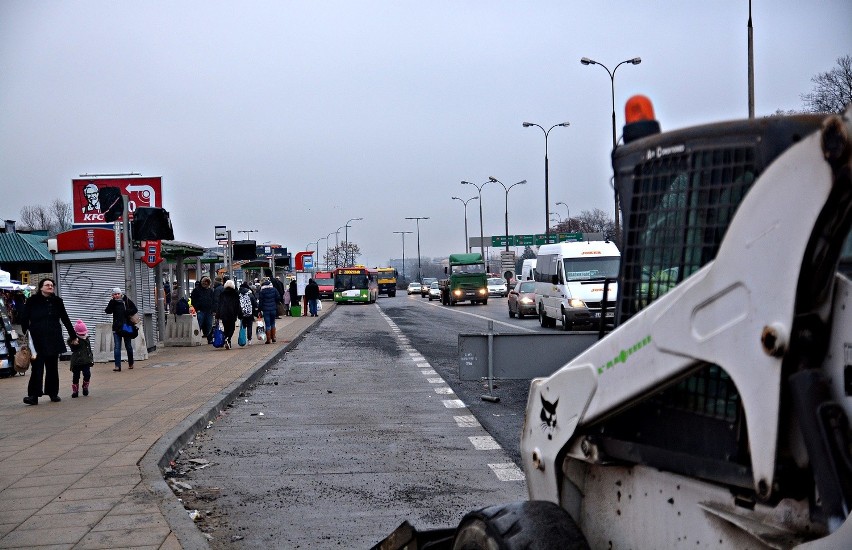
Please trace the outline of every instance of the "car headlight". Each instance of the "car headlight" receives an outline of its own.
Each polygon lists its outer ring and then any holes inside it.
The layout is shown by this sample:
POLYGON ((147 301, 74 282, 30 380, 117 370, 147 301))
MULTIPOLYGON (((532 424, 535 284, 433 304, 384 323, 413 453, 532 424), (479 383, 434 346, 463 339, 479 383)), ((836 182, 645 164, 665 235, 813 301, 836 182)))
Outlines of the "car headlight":
POLYGON ((573 308, 584 308, 587 306, 586 305, 583 300, 579 299, 570 299, 569 302, 569 306, 573 308))
POLYGON ((532 304, 533 302, 533 300, 532 299, 528 297, 525 297, 521 299, 520 302, 524 304, 532 304))

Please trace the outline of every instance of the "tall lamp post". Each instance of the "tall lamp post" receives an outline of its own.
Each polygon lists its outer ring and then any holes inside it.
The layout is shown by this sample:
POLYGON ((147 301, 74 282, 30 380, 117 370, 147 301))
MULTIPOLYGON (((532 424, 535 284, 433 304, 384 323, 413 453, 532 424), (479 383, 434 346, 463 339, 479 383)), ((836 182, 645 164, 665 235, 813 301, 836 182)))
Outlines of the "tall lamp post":
POLYGON ((505 234, 506 238, 505 249, 507 252, 509 249, 509 239, 508 216, 508 193, 514 186, 526 184, 526 180, 522 180, 507 187, 507 186, 497 179, 493 177, 489 177, 489 181, 498 183, 504 188, 505 194, 505 234))
POLYGON ((467 213, 466 209, 467 207, 467 203, 473 200, 478 200, 478 197, 473 197, 467 200, 462 199, 455 196, 451 198, 454 200, 458 200, 463 203, 464 207, 464 211, 465 243, 465 248, 467 253, 471 252, 470 251, 469 241, 468 234, 468 228, 467 213))
MULTIPOLYGON (((622 61, 616 65, 612 72, 606 66, 601 63, 586 57, 582 57, 580 61, 584 65, 598 65, 605 69, 610 77, 611 81, 612 113, 612 146, 614 151, 617 144, 615 107, 614 96, 614 77, 617 70, 622 64, 629 63, 635 65, 641 64, 641 58, 637 57, 622 61)), ((614 223, 616 236, 620 234, 619 212, 619 200, 617 188, 613 187, 614 191, 614 202, 615 206, 614 217, 614 223)))
POLYGON ((421 258, 420 249, 419 220, 428 220, 430 217, 407 217, 404 219, 411 220, 416 220, 417 228, 417 239, 418 261, 418 281, 422 281, 421 258))
MULTIPOLYGON (((328 236, 324 237, 322 237, 318 239, 317 246, 317 256, 319 253, 318 246, 320 241, 326 240, 327 246, 327 250, 328 248, 328 236)), ((317 266, 319 265, 319 261, 318 261, 313 265, 317 266)), ((319 258, 316 259, 319 260, 319 258)))
POLYGON ((327 248, 326 255, 326 271, 330 270, 329 269, 329 252, 330 236, 333 234, 337 234, 334 232, 330 232, 326 237, 327 248))
POLYGON ((548 149, 548 138, 551 130, 556 127, 567 127, 571 124, 569 122, 565 122, 553 125, 547 131, 537 123, 523 122, 522 125, 524 128, 533 126, 537 127, 543 131, 545 138, 545 155, 544 159, 545 167, 545 202, 546 206, 545 211, 546 227, 546 236, 550 234, 549 203, 549 172, 548 149))
POLYGON ((414 233, 411 231, 394 231, 393 233, 397 234, 401 234, 402 238, 402 272, 403 276, 402 278, 404 282, 406 281, 405 266, 405 234, 409 234, 414 233))
POLYGON ((476 188, 478 192, 479 206, 480 228, 480 246, 481 252, 483 259, 487 263, 487 258, 485 250, 483 223, 482 205, 481 196, 481 191, 484 186, 485 185, 490 182, 490 180, 483 183, 479 185, 463 180, 460 184, 472 185, 476 188))
MULTIPOLYGON (((352 221, 363 220, 363 216, 358 218, 348 220, 344 226, 345 230, 344 253, 344 265, 351 265, 347 263, 348 259, 349 244, 348 239, 348 228, 351 226, 347 225, 352 221)), ((351 261, 354 262, 354 256, 351 261)))
POLYGON ((570 209, 566 203, 561 201, 557 201, 555 205, 561 205, 566 207, 567 214, 566 215, 565 221, 569 222, 569 226, 570 224, 570 209))
POLYGON ((335 268, 339 267, 339 258, 340 254, 339 245, 339 231, 345 228, 342 226, 335 231, 336 239, 336 244, 335 248, 336 252, 335 259, 335 268))

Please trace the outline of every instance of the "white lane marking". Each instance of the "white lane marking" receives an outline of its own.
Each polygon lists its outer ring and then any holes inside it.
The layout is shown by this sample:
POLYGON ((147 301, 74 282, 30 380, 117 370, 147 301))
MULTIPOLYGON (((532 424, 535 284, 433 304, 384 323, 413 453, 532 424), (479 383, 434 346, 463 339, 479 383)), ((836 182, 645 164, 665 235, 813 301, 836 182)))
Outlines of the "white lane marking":
POLYGON ((469 436, 468 438, 476 450, 496 450, 501 449, 501 447, 492 436, 469 436))
POLYGON ((339 361, 296 361, 295 364, 302 365, 316 365, 335 364, 339 364, 339 361))
POLYGON ((480 427, 479 423, 476 419, 474 415, 463 415, 459 416, 454 416, 455 421, 458 427, 462 428, 471 427, 480 427))
POLYGON ((432 368, 430 364, 427 362, 419 362, 414 365, 418 368, 432 368))
POLYGON ((434 388, 435 392, 440 395, 450 395, 454 394, 453 390, 449 387, 442 387, 438 388, 434 388))
POLYGON ((457 308, 451 308, 438 304, 430 304, 423 304, 433 307, 437 307, 446 308, 448 312, 472 316, 487 321, 492 321, 495 323, 516 329, 532 333, 536 333, 536 330, 531 329, 514 324, 499 320, 490 318, 485 316, 464 311, 462 311, 457 308))
POLYGON ((500 481, 525 481, 525 475, 519 467, 513 463, 503 463, 501 464, 488 464, 488 465, 500 481))
POLYGON ((430 376, 437 375, 437 372, 433 369, 429 368, 431 369, 427 369, 421 370, 421 373, 426 376, 430 376))
POLYGON ((435 378, 427 378, 427 381, 431 384, 437 384, 444 383, 444 382, 443 378, 439 377, 435 378))
POLYGON ((443 405, 447 408, 451 409, 456 408, 464 408, 467 406, 461 400, 457 399, 451 400, 443 400, 443 405))

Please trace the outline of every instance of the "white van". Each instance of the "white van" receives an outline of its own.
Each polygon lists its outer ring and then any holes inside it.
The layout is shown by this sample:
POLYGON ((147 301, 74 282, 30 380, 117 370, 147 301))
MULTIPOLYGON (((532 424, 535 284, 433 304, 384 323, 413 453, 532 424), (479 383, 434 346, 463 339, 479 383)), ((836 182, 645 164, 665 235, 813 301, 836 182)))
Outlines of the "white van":
POLYGON ((537 259, 533 258, 534 259, 527 259, 523 260, 521 274, 520 278, 517 280, 523 281, 530 280, 534 280, 535 271, 536 267, 537 259))
POLYGON ((616 281, 619 272, 620 252, 611 241, 586 241, 543 245, 539 248, 535 272, 536 302, 541 327, 553 327, 557 319, 561 321, 563 330, 571 330, 575 324, 598 326, 600 322, 605 279, 610 279, 607 291, 606 317, 613 320, 618 288, 616 281))

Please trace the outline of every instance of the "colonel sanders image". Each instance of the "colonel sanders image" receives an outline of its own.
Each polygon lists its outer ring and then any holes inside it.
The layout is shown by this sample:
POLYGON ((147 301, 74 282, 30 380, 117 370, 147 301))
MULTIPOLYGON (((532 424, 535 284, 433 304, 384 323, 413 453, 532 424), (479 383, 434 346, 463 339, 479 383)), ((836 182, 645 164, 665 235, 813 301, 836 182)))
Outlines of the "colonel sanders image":
POLYGON ((83 214, 92 212, 96 213, 100 213, 99 194, 98 187, 92 183, 88 183, 83 189, 83 193, 87 203, 82 209, 83 214))

